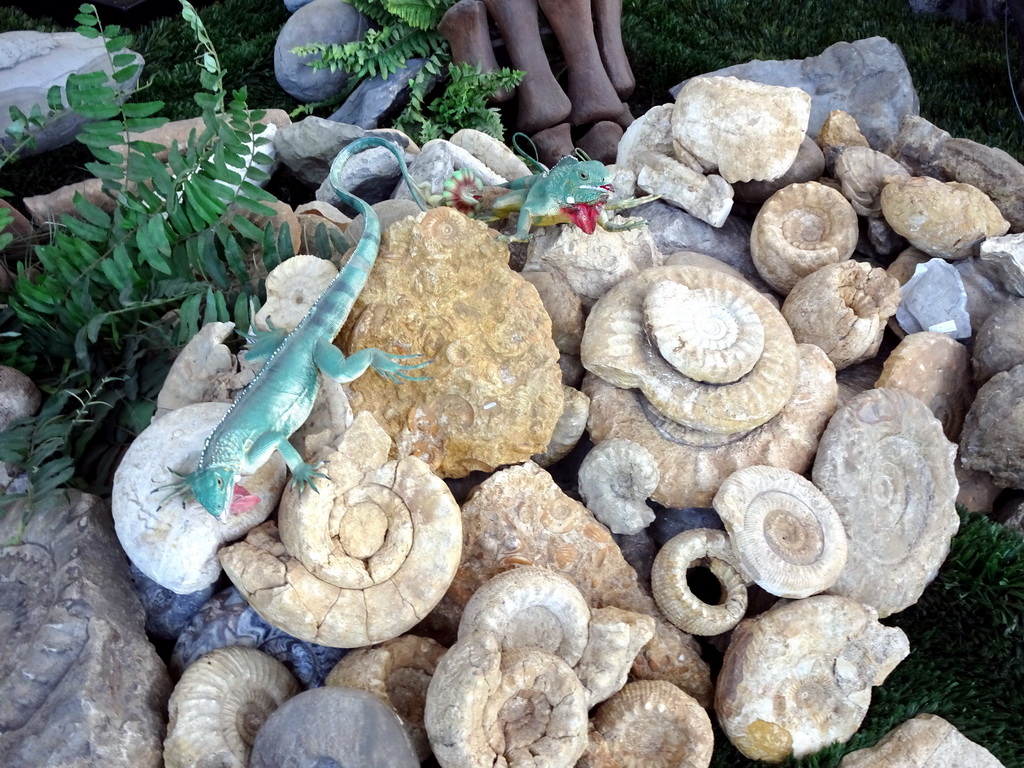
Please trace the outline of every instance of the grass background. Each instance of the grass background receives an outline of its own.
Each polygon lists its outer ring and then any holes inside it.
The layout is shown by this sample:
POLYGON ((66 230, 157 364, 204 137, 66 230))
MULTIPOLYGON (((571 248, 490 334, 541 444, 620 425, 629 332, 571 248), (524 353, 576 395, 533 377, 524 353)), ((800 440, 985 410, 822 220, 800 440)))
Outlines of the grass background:
MULTIPOLYGON (((623 37, 639 87, 630 102, 635 115, 669 100, 668 88, 689 77, 752 59, 802 58, 815 55, 833 43, 880 35, 901 46, 921 101, 921 114, 950 133, 1002 148, 1018 159, 1024 159, 1024 135, 1007 74, 1007 56, 1003 24, 962 23, 941 17, 912 15, 901 0, 858 0, 780 4, 771 0, 623 0, 623 37)), ((844 753, 874 744, 880 736, 908 718, 927 711, 945 717, 970 738, 990 749, 1009 768, 1024 768, 1024 738, 1019 723, 1024 707, 1024 548, 1021 537, 979 516, 967 514, 942 572, 917 605, 886 621, 909 634, 912 653, 875 692, 869 715, 848 745, 837 745, 803 761, 786 763, 814 768, 835 768, 844 753)), ((227 71, 228 88, 247 87, 250 107, 294 109, 301 106, 277 87, 273 74, 273 44, 288 14, 281 0, 218 0, 200 12, 227 71)), ((146 59, 144 98, 165 101, 165 115, 173 119, 197 115, 192 95, 199 87, 192 36, 178 17, 163 17, 136 30, 135 47, 146 59)), ((83 165, 90 157, 79 144, 11 164, 0 172, 0 185, 20 196, 43 193, 84 177, 83 165)), ((29 28, 55 32, 59 26, 8 7, 0 10, 0 31, 29 28)), ((718 733, 714 768, 753 767, 718 733)), ((1017 43, 1011 38, 1009 55, 1016 71, 1017 43)))

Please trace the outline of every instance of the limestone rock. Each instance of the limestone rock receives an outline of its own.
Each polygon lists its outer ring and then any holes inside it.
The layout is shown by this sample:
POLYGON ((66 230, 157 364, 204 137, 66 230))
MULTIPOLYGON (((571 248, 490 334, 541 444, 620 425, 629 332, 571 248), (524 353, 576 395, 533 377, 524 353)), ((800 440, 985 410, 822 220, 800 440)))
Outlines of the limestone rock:
POLYGON ((527 249, 527 260, 522 271, 550 271, 563 277, 580 298, 585 308, 589 307, 618 282, 660 262, 660 257, 648 228, 642 228, 618 232, 610 232, 600 228, 590 235, 575 227, 553 227, 544 229, 531 240, 527 249))
POLYGON ((850 202, 857 214, 863 216, 880 217, 882 212, 881 193, 889 180, 896 177, 907 177, 910 173, 889 156, 865 146, 842 147, 836 152, 833 167, 833 174, 840 183, 842 193, 850 202))
MULTIPOLYGON (((811 109, 807 132, 815 137, 829 113, 835 110, 843 110, 853 117, 872 148, 887 152, 897 135, 902 120, 908 115, 918 115, 919 100, 902 53, 897 45, 882 37, 872 37, 851 42, 839 42, 829 47, 819 55, 803 59, 764 61, 757 60, 724 68, 708 75, 731 76, 776 86, 799 87, 811 95, 811 109)), ((682 85, 669 89, 675 96, 682 85)))
POLYGON ((736 200, 751 203, 762 203, 781 189, 792 184, 799 184, 819 180, 825 169, 825 158, 818 146, 811 137, 805 136, 802 141, 795 160, 788 170, 782 176, 770 181, 735 182, 732 186, 736 200))
POLYGON ((340 92, 348 78, 348 73, 340 68, 333 72, 327 68, 315 70, 306 64, 313 56, 299 56, 291 52, 295 48, 313 43, 342 44, 361 39, 369 28, 369 19, 343 0, 313 0, 297 10, 285 23, 275 44, 274 57, 275 78, 282 89, 301 102, 326 101, 340 92))
POLYGON ((659 195, 666 201, 715 227, 722 226, 732 209, 733 191, 730 185, 720 176, 713 174, 705 176, 670 158, 653 152, 646 152, 641 155, 641 166, 637 174, 637 187, 645 193, 659 195))
POLYGON ((810 111, 810 96, 800 89, 765 85, 731 77, 705 77, 691 79, 677 92, 672 121, 673 137, 706 165, 717 167, 719 174, 728 182, 775 179, 781 176, 792 166, 807 130, 810 111))
POLYGON ((521 276, 535 287, 551 319, 553 340, 560 352, 578 356, 584 329, 584 318, 581 301, 566 279, 557 273, 549 271, 523 271, 521 276))
POLYGON ((1003 768, 1003 764, 982 746, 968 739, 951 724, 939 716, 930 714, 920 714, 892 730, 871 748, 857 750, 844 756, 838 768, 960 768, 965 765, 974 768, 1003 768))
POLYGON ((972 361, 975 381, 982 385, 998 372, 1007 371, 1024 361, 1024 301, 1014 301, 1003 304, 995 309, 979 330, 974 344, 972 361))
POLYGON ((640 156, 647 152, 653 152, 668 157, 673 156, 673 144, 671 124, 673 104, 664 104, 653 107, 635 120, 625 131, 619 143, 615 164, 615 174, 613 182, 616 197, 631 197, 635 195, 636 177, 641 167, 640 156))
POLYGON ((222 543, 239 537, 270 515, 285 484, 286 464, 276 451, 267 462, 254 473, 241 478, 231 507, 217 520, 194 499, 166 498, 170 492, 164 487, 176 480, 169 470, 185 473, 193 470, 206 439, 230 406, 225 403, 198 403, 180 408, 155 421, 132 442, 114 476, 112 511, 118 538, 132 562, 152 580, 179 594, 192 593, 211 584, 221 575, 216 553, 222 543))
POLYGON ((980 244, 980 260, 1008 292, 1020 297, 1024 297, 1024 234, 1016 234, 1000 237, 989 237, 980 244))
POLYGON ((486 133, 473 129, 464 128, 458 131, 449 139, 450 143, 474 156, 494 173, 506 180, 511 180, 531 175, 531 171, 524 161, 503 143, 486 133))
POLYGON ((157 397, 157 411, 153 419, 158 419, 176 409, 199 402, 215 402, 230 403, 241 389, 251 381, 254 374, 251 367, 239 367, 239 362, 224 342, 234 333, 234 323, 213 323, 205 324, 180 352, 172 365, 157 397))
POLYGON ((1024 407, 1024 364, 1020 364, 1005 372, 995 374, 979 390, 965 420, 960 442, 960 455, 965 468, 988 472, 1000 486, 1024 489, 1024 407))
POLYGON ((875 387, 893 387, 908 392, 922 401, 941 422, 945 434, 950 441, 957 442, 972 395, 969 352, 965 346, 944 334, 925 331, 907 335, 887 357, 875 387))
POLYGON ((1002 304, 1014 301, 1018 298, 1003 289, 1001 285, 990 276, 987 269, 980 260, 972 258, 952 262, 959 275, 967 296, 966 308, 974 328, 980 327, 991 315, 996 308, 1002 304))
MULTIPOLYGON (((4 84, 0 89, 0 146, 10 150, 15 141, 5 133, 11 123, 10 108, 16 107, 28 115, 37 104, 46 110, 48 89, 54 85, 60 86, 63 103, 67 104, 65 91, 68 75, 102 71, 111 74, 110 54, 105 50, 103 39, 88 39, 75 32, 46 33, 27 30, 0 33, 0 81, 4 84)), ((68 109, 58 117, 48 122, 44 129, 35 134, 35 149, 20 151, 21 156, 43 152, 70 143, 89 120, 68 109)), ((132 55, 140 68, 127 82, 115 85, 126 98, 134 89, 141 74, 144 61, 140 55, 128 48, 114 53, 132 55)))
MULTIPOLYGON (((486 185, 499 185, 509 180, 494 171, 468 151, 449 141, 441 139, 434 139, 424 144, 420 151, 408 164, 409 173, 416 184, 427 186, 431 194, 440 195, 446 183, 457 170, 468 170, 481 182, 486 185)), ((400 199, 413 199, 408 187, 402 179, 396 186, 393 197, 400 199)))
POLYGON ((13 421, 33 415, 38 409, 42 400, 42 394, 38 388, 27 375, 16 369, 5 365, 0 365, 0 432, 7 428, 13 421))
POLYGON ((636 573, 628 566, 610 533, 584 506, 565 495, 546 472, 531 462, 499 471, 479 485, 463 507, 463 556, 451 588, 429 619, 441 631, 453 633, 462 609, 476 590, 494 575, 520 565, 540 565, 568 576, 581 591, 592 609, 610 606, 655 617, 657 624, 654 637, 634 661, 633 674, 644 679, 668 679, 705 704, 709 703, 711 690, 708 670, 692 637, 676 629, 661 615, 650 596, 639 585, 636 573))
POLYGON ((37 512, 21 532, 22 510, 13 507, 0 523, 0 541, 11 542, 0 548, 0 629, 6 648, 0 660, 0 751, 6 768, 63 767, 159 768, 162 764, 164 713, 171 686, 165 667, 144 633, 142 609, 132 588, 126 560, 119 551, 106 506, 96 498, 71 491, 68 503, 37 512))
POLYGON ((844 743, 856 732, 867 712, 873 686, 881 685, 889 674, 911 651, 904 631, 880 625, 875 610, 849 599, 827 595, 817 595, 776 607, 752 619, 746 619, 734 630, 716 686, 715 709, 720 725, 733 745, 749 758, 778 764, 791 755, 799 759, 834 743, 844 743))
POLYGON ((423 371, 430 380, 397 384, 367 375, 350 384, 354 411, 370 410, 398 444, 399 454, 420 456, 444 477, 461 477, 476 469, 491 470, 500 465, 522 461, 546 448, 562 410, 561 376, 549 319, 535 289, 507 267, 508 250, 483 223, 472 220, 450 208, 437 208, 393 225, 384 236, 377 262, 338 339, 339 345, 348 352, 372 346, 403 354, 422 354, 433 362, 423 371))
POLYGON ((882 618, 913 605, 936 575, 949 550, 951 540, 960 523, 954 506, 958 489, 953 462, 957 447, 944 436, 941 423, 920 400, 901 390, 887 387, 863 392, 837 411, 822 434, 812 472, 812 480, 832 503, 844 523, 848 538, 848 562, 829 591, 874 607, 882 618))
POLYGON ((880 195, 882 213, 893 229, 908 240, 912 245, 933 256, 951 260, 963 259, 975 254, 984 238, 1006 234, 1009 225, 992 201, 976 187, 958 182, 942 182, 930 177, 909 177, 890 180, 880 195))
POLYGON ((817 143, 831 169, 831 159, 834 154, 849 147, 855 147, 870 148, 868 141, 860 130, 855 118, 847 112, 838 109, 830 112, 821 125, 817 133, 817 143))
POLYGON ((753 431, 736 435, 717 435, 684 428, 661 415, 636 391, 617 388, 588 373, 584 380, 583 391, 592 399, 588 431, 595 442, 618 437, 627 438, 647 448, 657 459, 661 480, 651 498, 658 503, 673 508, 708 507, 723 480, 737 469, 758 464, 776 465, 801 474, 810 467, 822 431, 836 407, 837 389, 834 367, 822 351, 811 345, 798 345, 800 365, 796 388, 791 398, 778 415, 753 431))
POLYGON ((1013 233, 1024 229, 1024 165, 1001 149, 982 145, 968 139, 956 138, 919 116, 908 116, 901 125, 893 153, 897 160, 917 175, 930 176, 944 180, 953 180, 973 185, 990 197, 1002 214, 1010 222, 1013 233))

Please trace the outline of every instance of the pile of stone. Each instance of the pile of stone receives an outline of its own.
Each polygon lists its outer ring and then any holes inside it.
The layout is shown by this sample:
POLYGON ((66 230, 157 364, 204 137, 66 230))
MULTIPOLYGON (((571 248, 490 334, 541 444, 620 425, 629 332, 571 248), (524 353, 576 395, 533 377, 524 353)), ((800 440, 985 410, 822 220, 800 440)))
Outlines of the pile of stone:
MULTIPOLYGON (((566 768, 641 764, 656 750, 674 765, 708 766, 714 746, 713 716, 732 745, 751 759, 782 762, 852 738, 868 710, 872 692, 912 650, 904 632, 878 622, 913 605, 940 569, 958 525, 955 503, 996 515, 1003 490, 1024 488, 1024 244, 1024 167, 1003 152, 950 136, 917 115, 917 98, 898 48, 876 38, 836 46, 803 62, 757 62, 680 83, 674 103, 653 109, 628 127, 617 149, 616 193, 661 198, 631 211, 649 224, 622 232, 551 227, 511 251, 487 225, 444 207, 422 212, 407 196, 391 153, 368 150, 345 170, 343 186, 375 202, 385 231, 376 265, 336 343, 346 352, 371 347, 429 356, 429 380, 398 385, 368 374, 345 386, 326 382, 312 419, 292 440, 307 461, 323 459, 327 476, 314 495, 295 492, 277 458, 249 477, 226 526, 195 502, 153 493, 193 461, 198 446, 252 372, 226 345, 230 325, 208 325, 182 352, 160 398, 160 413, 121 462, 110 507, 88 496, 33 520, 20 545, 3 548, 0 614, 19 617, 4 675, 3 749, 11 766, 47 764, 38 749, 68 765, 283 765, 284 758, 404 766, 431 759, 444 768, 518 761, 540 753, 566 768), (169 724, 162 717, 171 679, 147 640, 124 559, 94 556, 113 539, 110 517, 145 599, 149 633, 173 644, 169 724), (721 586, 721 600, 702 600, 686 576, 706 568, 721 586), (715 684, 696 637, 725 653, 715 684)), ((282 169, 309 186, 310 203, 277 214, 295 234, 297 253, 319 225, 355 242, 362 224, 336 209, 326 177, 332 157, 364 129, 308 117, 279 127, 272 141, 282 169)), ((941 718, 925 715, 907 722, 872 748, 846 755, 841 767, 1000 765, 941 718)), ((378 131, 399 144, 414 178, 436 193, 456 169, 469 168, 489 184, 528 173, 506 147, 471 130, 420 147, 394 132, 378 131)), ((299 255, 272 271, 257 327, 290 328, 336 273, 335 265, 299 255)), ((22 413, 39 406, 24 378, 5 373, 26 392, 22 413)))

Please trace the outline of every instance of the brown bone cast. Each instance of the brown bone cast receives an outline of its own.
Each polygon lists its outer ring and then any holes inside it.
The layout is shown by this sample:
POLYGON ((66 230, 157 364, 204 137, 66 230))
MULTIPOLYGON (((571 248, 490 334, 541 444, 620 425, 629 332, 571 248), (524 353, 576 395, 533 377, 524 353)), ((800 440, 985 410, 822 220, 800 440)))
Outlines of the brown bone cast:
POLYGON ((555 34, 566 62, 568 73, 568 93, 572 108, 569 118, 570 124, 575 125, 616 119, 622 114, 622 102, 615 90, 602 61, 594 31, 590 0, 539 0, 542 9, 555 34))
POLYGON ((635 80, 623 44, 621 34, 621 20, 622 0, 592 0, 592 5, 597 43, 605 69, 619 98, 626 101, 633 92, 635 87, 635 80))
MULTIPOLYGON (((467 63, 479 67, 481 71, 487 73, 497 71, 499 68, 490 39, 486 9, 482 0, 460 0, 443 15, 437 29, 448 40, 453 61, 457 63, 467 63)), ((500 89, 492 97, 492 101, 501 102, 511 99, 515 92, 500 89)))
POLYGON ((517 89, 518 103, 517 129, 530 134, 560 123, 568 117, 572 108, 569 98, 559 85, 553 74, 541 41, 538 17, 537 0, 484 0, 488 12, 502 34, 513 68, 527 72, 517 89))
POLYGON ((571 126, 567 123, 562 123, 533 134, 532 138, 537 148, 539 161, 549 167, 553 167, 560 159, 572 154, 574 150, 571 133, 571 126))
POLYGON ((592 159, 607 164, 615 163, 619 144, 624 132, 622 126, 615 122, 607 121, 597 122, 584 136, 577 141, 577 147, 584 152, 592 159))

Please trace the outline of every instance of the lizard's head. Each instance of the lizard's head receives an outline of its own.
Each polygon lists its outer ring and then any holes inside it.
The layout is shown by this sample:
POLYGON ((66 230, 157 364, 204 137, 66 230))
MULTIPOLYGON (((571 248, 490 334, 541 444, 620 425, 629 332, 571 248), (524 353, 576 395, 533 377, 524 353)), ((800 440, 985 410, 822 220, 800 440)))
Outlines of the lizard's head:
POLYGON ((212 515, 217 519, 227 509, 234 495, 235 481, 235 474, 230 470, 224 467, 212 466, 197 471, 186 480, 196 500, 212 515))
POLYGON ((566 157, 551 170, 550 174, 558 174, 559 183, 561 210, 572 223, 588 234, 592 234, 595 230, 602 210, 612 194, 611 173, 605 165, 597 161, 579 161, 571 157, 566 157))

